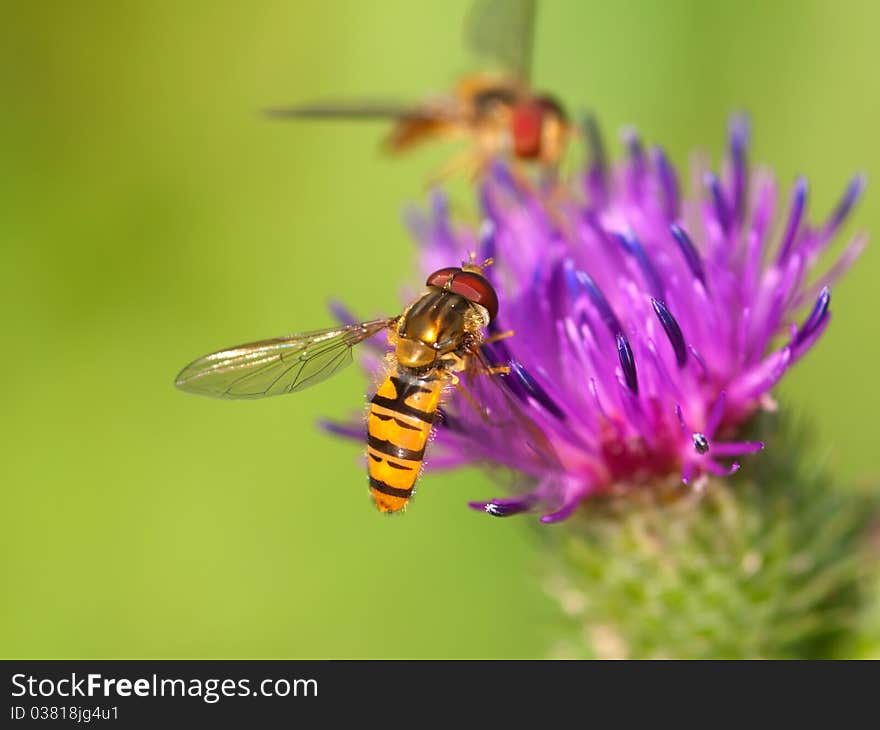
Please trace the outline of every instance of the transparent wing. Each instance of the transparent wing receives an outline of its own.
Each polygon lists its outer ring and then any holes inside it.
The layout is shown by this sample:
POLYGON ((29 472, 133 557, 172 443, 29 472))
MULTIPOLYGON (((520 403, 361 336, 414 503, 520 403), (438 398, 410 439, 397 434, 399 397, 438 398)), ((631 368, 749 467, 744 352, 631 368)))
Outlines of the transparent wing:
POLYGON ((452 116, 455 110, 447 103, 433 101, 429 106, 397 103, 374 100, 355 101, 322 102, 267 109, 266 112, 269 116, 279 118, 307 119, 374 120, 398 120, 422 116, 429 112, 432 116, 452 116))
POLYGON ((211 397, 227 399, 256 399, 298 391, 327 379, 352 361, 351 351, 354 346, 397 322, 394 317, 244 344, 209 354, 190 363, 178 375, 175 382, 177 387, 188 392, 211 397))
POLYGON ((529 82, 531 73, 533 35, 535 12, 535 0, 474 0, 466 20, 465 31, 465 42, 469 48, 481 57, 489 60, 501 67, 504 71, 515 74, 523 81, 529 82))

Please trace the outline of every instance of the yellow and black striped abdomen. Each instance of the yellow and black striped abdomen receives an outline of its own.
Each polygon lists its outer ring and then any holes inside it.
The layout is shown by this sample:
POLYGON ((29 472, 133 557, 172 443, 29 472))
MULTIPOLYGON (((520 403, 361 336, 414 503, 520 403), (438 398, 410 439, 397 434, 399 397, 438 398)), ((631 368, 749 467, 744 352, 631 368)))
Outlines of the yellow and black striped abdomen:
POLYGON ((378 509, 383 512, 394 512, 403 508, 412 494, 420 469, 439 403, 442 386, 439 378, 423 379, 398 371, 384 381, 371 401, 368 423, 368 459, 370 490, 378 509))

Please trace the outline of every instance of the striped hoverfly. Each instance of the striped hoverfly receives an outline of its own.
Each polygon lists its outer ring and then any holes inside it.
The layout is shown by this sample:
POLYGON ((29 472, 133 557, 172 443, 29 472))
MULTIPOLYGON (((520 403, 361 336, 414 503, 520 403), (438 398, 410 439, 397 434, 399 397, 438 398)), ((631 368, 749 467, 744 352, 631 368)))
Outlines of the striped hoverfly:
POLYGON ((560 160, 572 131, 563 107, 552 95, 533 89, 530 80, 535 0, 479 0, 472 6, 466 27, 466 43, 480 56, 499 68, 501 72, 468 74, 461 78, 451 93, 413 104, 399 103, 353 102, 304 104, 268 110, 272 117, 300 119, 391 120, 393 125, 384 145, 390 153, 403 153, 422 143, 445 138, 467 139, 469 147, 443 166, 436 176, 441 179, 460 172, 473 176, 479 176, 493 159, 502 158, 537 164, 542 169, 553 170, 560 160))
MULTIPOLYGON (((480 410, 482 406, 458 378, 460 372, 469 380, 498 380, 487 376, 507 374, 509 367, 491 365, 479 347, 513 334, 508 332, 485 337, 484 332, 497 315, 499 298, 482 271, 492 260, 476 265, 472 262, 438 270, 427 277, 425 290, 398 316, 244 344, 211 353, 193 361, 179 373, 174 384, 183 391, 221 399, 256 399, 296 392, 325 380, 352 361, 352 348, 384 330, 393 351, 387 355, 387 373, 370 401, 366 429, 369 487, 375 506, 383 513, 402 511, 412 496, 430 438, 448 389, 454 385, 487 422, 498 415, 480 410)), ((508 393, 495 398, 515 407, 508 393)), ((497 394, 506 389, 496 385, 497 394)))

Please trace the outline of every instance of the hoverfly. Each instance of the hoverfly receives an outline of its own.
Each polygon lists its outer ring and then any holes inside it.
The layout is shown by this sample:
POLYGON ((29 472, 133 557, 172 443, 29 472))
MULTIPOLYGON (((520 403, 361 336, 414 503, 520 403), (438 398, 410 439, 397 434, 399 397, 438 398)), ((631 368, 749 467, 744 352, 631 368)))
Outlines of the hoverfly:
POLYGON ((463 76, 450 94, 415 104, 376 103, 366 102, 306 104, 268 110, 275 117, 306 119, 389 119, 395 122, 384 144, 390 153, 402 153, 423 142, 448 137, 466 138, 471 146, 441 168, 437 177, 445 177, 460 172, 479 175, 493 158, 502 157, 536 163, 543 168, 552 170, 558 164, 572 131, 563 108, 553 96, 533 89, 529 81, 535 8, 535 0, 483 0, 472 7, 467 26, 466 42, 477 54, 492 61, 504 70, 500 73, 476 73, 463 76))
MULTIPOLYGON (((389 344, 393 346, 387 375, 370 401, 367 429, 369 488, 375 504, 381 512, 397 512, 405 507, 412 494, 447 385, 463 387, 456 374, 466 370, 490 375, 508 372, 509 368, 490 366, 478 348, 486 340, 482 332, 497 316, 498 302, 496 292, 481 270, 491 263, 491 259, 478 266, 473 261, 433 272, 426 280, 426 290, 398 316, 240 345, 209 354, 190 363, 177 375, 176 386, 187 392, 223 399, 255 399, 299 391, 329 378, 352 360, 353 347, 386 329, 389 344)), ((463 391, 472 406, 480 406, 463 391)))

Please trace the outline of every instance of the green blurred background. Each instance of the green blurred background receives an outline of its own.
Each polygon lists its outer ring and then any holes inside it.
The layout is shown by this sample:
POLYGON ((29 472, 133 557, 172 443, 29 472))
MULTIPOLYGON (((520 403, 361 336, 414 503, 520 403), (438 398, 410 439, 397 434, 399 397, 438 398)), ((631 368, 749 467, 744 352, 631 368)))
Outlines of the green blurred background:
MULTIPOLYGON (((316 419, 360 410, 365 386, 356 368, 296 397, 249 403, 214 402, 180 394, 171 385, 177 369, 197 355, 234 342, 328 325, 327 297, 342 297, 363 316, 395 311, 400 287, 413 273, 413 247, 399 219, 403 203, 423 199, 425 176, 450 154, 443 146, 392 162, 379 155, 382 124, 284 124, 261 119, 258 109, 285 102, 373 95, 411 99, 445 88, 474 65, 460 40, 468 2, 355 1, 261 2, 5 2, 0 37, 0 241, 3 407, 0 437, 2 580, 0 655, 8 657, 519 657, 543 655, 552 635, 554 608, 535 581, 537 534, 522 520, 491 520, 464 508, 465 501, 494 495, 497 489, 479 473, 426 474, 414 507, 402 518, 382 519, 369 504, 356 446, 327 437, 312 426, 316 419)), ((636 124, 648 142, 661 141, 679 165, 693 146, 721 155, 727 113, 745 107, 754 122, 754 159, 773 165, 787 186, 799 172, 810 178, 813 218, 824 218, 855 170, 880 178, 880 97, 876 44, 880 5, 870 2, 546 1, 538 14, 535 77, 575 108, 595 108, 611 141, 626 122, 636 124)), ((829 463, 846 480, 865 483, 876 473, 877 356, 876 283, 880 259, 875 245, 834 292, 834 323, 815 352, 788 376, 781 395, 817 422, 829 463)), ((845 230, 880 230, 874 187, 845 230)))

